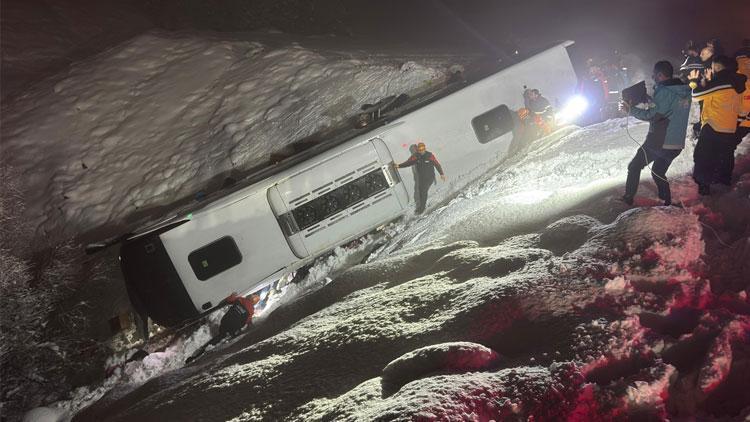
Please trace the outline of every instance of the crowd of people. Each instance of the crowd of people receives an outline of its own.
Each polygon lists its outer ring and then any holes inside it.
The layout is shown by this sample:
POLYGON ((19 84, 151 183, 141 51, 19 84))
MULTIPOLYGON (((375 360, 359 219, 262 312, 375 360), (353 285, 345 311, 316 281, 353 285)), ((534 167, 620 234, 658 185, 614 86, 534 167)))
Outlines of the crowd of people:
POLYGON ((653 68, 654 92, 648 103, 634 104, 623 101, 620 107, 632 116, 650 123, 648 135, 628 166, 628 174, 623 201, 632 205, 637 191, 641 170, 652 162, 651 172, 658 191, 658 195, 665 205, 671 205, 672 201, 666 171, 685 146, 685 136, 688 127, 691 101, 700 105, 700 120, 696 122, 693 129, 698 140, 693 155, 694 164, 693 177, 700 195, 711 195, 711 184, 731 185, 735 150, 750 130, 750 39, 744 40, 741 49, 732 57, 725 55, 718 40, 713 39, 702 48, 690 42, 685 50, 686 59, 679 69, 679 78, 675 78, 673 66, 667 61, 659 61, 653 68))

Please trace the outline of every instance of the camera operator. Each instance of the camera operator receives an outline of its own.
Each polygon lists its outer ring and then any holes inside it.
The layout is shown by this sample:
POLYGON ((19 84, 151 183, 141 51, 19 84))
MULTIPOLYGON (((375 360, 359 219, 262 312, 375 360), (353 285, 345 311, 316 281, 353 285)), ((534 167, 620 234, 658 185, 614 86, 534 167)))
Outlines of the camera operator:
POLYGON ((653 161, 651 170, 653 179, 657 187, 659 198, 664 201, 664 205, 668 206, 672 204, 670 187, 666 177, 666 173, 673 160, 680 154, 685 145, 685 134, 688 123, 689 112, 691 103, 690 98, 691 92, 689 87, 673 76, 673 67, 669 61, 660 61, 655 64, 652 76, 655 83, 653 100, 646 104, 631 104, 622 100, 620 108, 637 119, 649 122, 649 130, 644 143, 638 150, 628 166, 628 173, 625 193, 622 199, 625 203, 632 205, 637 191, 642 169, 653 161))

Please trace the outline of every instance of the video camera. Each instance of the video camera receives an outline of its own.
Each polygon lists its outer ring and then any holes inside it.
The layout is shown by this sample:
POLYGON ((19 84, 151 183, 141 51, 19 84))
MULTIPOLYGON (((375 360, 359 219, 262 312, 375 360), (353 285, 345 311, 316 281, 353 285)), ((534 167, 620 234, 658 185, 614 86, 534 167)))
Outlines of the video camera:
POLYGON ((623 89, 621 93, 622 99, 624 101, 630 105, 634 105, 642 103, 647 103, 649 100, 645 83, 645 81, 641 81, 627 88, 623 89))

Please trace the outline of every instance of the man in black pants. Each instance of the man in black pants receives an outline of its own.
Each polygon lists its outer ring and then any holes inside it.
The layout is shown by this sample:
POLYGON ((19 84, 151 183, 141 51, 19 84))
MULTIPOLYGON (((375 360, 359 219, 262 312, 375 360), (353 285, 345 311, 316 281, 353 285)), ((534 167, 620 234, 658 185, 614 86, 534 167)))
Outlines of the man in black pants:
POLYGON ((425 210, 428 194, 431 185, 435 183, 435 169, 440 174, 441 180, 445 181, 446 177, 440 164, 433 154, 426 150, 426 145, 422 142, 417 143, 417 151, 410 156, 404 163, 396 164, 396 168, 402 168, 415 166, 415 186, 416 184, 415 195, 416 207, 415 214, 421 214, 425 210))
POLYGON ((635 155, 628 166, 628 174, 626 182, 626 190, 622 200, 632 206, 637 190, 642 169, 652 162, 651 172, 655 183, 658 189, 658 197, 664 201, 664 205, 671 205, 671 194, 669 184, 666 178, 666 172, 672 162, 681 152, 685 145, 685 135, 688 123, 691 100, 691 91, 689 87, 673 76, 673 66, 667 61, 661 61, 655 64, 652 77, 655 83, 653 99, 647 104, 630 104, 625 102, 621 103, 621 107, 634 117, 649 122, 649 131, 642 147, 637 150, 635 155))

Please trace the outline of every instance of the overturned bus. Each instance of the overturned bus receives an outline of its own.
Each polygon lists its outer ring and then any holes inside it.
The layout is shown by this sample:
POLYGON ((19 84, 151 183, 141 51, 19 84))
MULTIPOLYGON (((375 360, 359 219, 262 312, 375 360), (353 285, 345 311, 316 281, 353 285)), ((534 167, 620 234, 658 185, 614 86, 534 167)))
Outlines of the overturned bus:
POLYGON ((495 165, 508 154, 513 135, 514 110, 523 107, 523 86, 540 88, 553 103, 563 103, 574 94, 576 79, 567 50, 572 43, 566 41, 399 116, 376 128, 325 148, 318 148, 279 171, 265 173, 250 184, 226 196, 199 204, 201 208, 189 210, 125 238, 121 245, 120 258, 128 292, 135 309, 161 325, 172 326, 212 310, 233 292, 244 293, 253 292, 306 265, 337 246, 347 243, 401 216, 409 210, 414 183, 411 177, 402 177, 390 165, 408 158, 410 145, 421 139, 439 159, 450 180, 433 188, 431 199, 439 201, 453 194, 495 165))

